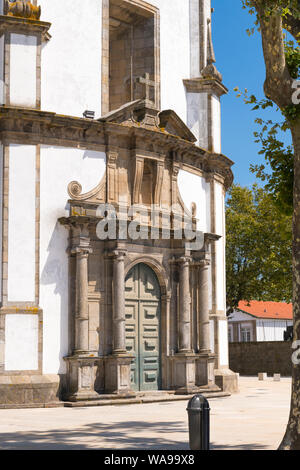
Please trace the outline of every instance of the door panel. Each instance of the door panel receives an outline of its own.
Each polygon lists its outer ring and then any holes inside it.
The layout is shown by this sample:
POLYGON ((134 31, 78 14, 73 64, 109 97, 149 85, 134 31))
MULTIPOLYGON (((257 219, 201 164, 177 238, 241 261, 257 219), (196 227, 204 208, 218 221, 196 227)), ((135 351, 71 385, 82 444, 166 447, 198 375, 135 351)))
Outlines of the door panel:
POLYGON ((127 351, 134 355, 135 358, 131 367, 132 387, 137 390, 156 390, 160 388, 161 377, 160 364, 160 289, 158 281, 155 274, 151 268, 143 264, 138 264, 129 273, 126 278, 125 284, 126 312, 126 343, 127 351))
POLYGON ((136 359, 137 354, 138 350, 138 310, 139 306, 138 301, 131 300, 126 302, 125 312, 126 324, 125 322, 126 336, 126 349, 129 353, 135 357, 135 359, 131 365, 131 382, 133 385, 133 389, 137 391, 139 384, 139 372, 137 367, 138 363, 136 359))

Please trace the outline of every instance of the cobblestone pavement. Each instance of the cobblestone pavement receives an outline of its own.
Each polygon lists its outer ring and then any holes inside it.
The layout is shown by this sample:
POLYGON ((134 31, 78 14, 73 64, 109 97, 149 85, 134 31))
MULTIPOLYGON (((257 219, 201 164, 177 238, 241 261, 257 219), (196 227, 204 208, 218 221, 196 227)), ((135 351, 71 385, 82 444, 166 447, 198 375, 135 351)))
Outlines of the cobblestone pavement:
MULTIPOLYGON (((67 449, 129 449, 158 450, 189 450, 186 401, 137 405, 73 408, 65 408, 0 410, 0 449, 37 449, 41 450, 50 449, 56 450, 67 449)), ((284 433, 289 413, 291 379, 284 378, 278 383, 269 378, 265 381, 260 381, 256 378, 240 377, 240 393, 224 398, 210 399, 211 413, 211 437, 212 449, 238 450, 242 449, 265 450, 277 448, 284 433)))

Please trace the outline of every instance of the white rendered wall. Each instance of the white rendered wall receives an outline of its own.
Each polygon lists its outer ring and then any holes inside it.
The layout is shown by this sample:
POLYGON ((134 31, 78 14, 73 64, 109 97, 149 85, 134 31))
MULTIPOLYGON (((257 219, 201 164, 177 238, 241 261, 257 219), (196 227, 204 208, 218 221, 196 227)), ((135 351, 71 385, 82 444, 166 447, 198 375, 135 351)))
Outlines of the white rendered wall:
MULTIPOLYGON (((211 13, 211 0, 202 0, 203 4, 203 9, 204 17, 203 21, 204 25, 204 33, 202 37, 200 33, 200 39, 204 44, 204 61, 205 67, 207 64, 207 50, 208 30, 208 19, 211 19, 212 23, 213 23, 213 16, 211 13)), ((213 28, 213 24, 212 25, 212 30, 213 28)))
MULTIPOLYGON (((196 202, 197 214, 196 212, 197 224, 197 229, 205 233, 210 233, 211 231, 210 197, 210 183, 207 183, 204 178, 191 173, 184 170, 180 170, 178 176, 178 186, 181 197, 187 209, 191 212, 191 204, 196 202)), ((209 266, 209 309, 212 309, 212 293, 211 270, 211 266, 209 266)))
POLYGON ((219 365, 222 366, 228 366, 228 324, 227 319, 218 321, 219 335, 218 334, 219 342, 219 365))
POLYGON ((194 134, 197 139, 196 143, 200 148, 207 149, 209 148, 210 144, 209 140, 208 113, 209 106, 211 106, 211 134, 211 150, 216 153, 221 153, 221 107, 220 100, 217 96, 212 95, 209 102, 207 93, 189 93, 186 94, 187 98, 187 124, 192 133, 194 134))
POLYGON ((210 184, 206 182, 204 178, 183 170, 180 170, 178 176, 178 187, 183 201, 187 209, 191 212, 191 207, 192 203, 196 203, 197 212, 196 217, 198 220, 197 225, 197 229, 206 233, 210 232, 210 184))
POLYGON ((185 123, 187 118, 187 110, 186 95, 183 80, 190 77, 190 45, 189 4, 188 0, 152 0, 148 2, 160 9, 160 50, 161 54, 160 58, 161 62, 161 109, 173 109, 185 123))
POLYGON ((68 352, 68 256, 66 252, 68 245, 68 230, 58 223, 58 218, 68 215, 68 198, 67 187, 70 182, 76 180, 82 184, 83 192, 87 192, 95 187, 103 177, 106 167, 104 153, 86 150, 41 146, 41 198, 40 205, 41 209, 40 236, 40 305, 43 310, 44 327, 43 354, 43 373, 65 373, 65 365, 62 359, 68 352))
POLYGON ((9 147, 9 198, 8 221, 8 301, 13 302, 35 302, 35 239, 36 191, 35 187, 36 177, 36 147, 31 145, 15 145, 11 144, 9 147))
POLYGON ((189 0, 190 16, 190 78, 199 78, 202 68, 200 62, 200 57, 202 54, 202 66, 205 67, 207 63, 207 39, 208 35, 207 20, 211 18, 211 0, 189 0), (200 5, 201 1, 203 5, 203 18, 200 18, 200 5))
POLYGON ((199 17, 200 13, 199 4, 199 0, 189 0, 190 16, 190 45, 191 43, 190 51, 190 77, 192 78, 199 77, 201 72, 200 67, 200 24, 199 17))
POLYGON ((286 320, 267 320, 263 319, 261 320, 257 320, 257 341, 284 341, 284 332, 287 328, 287 326, 292 326, 294 322, 286 320))
POLYGON ((37 54, 37 38, 33 36, 22 35, 18 34, 11 34, 10 55, 10 87, 9 91, 10 95, 10 105, 29 107, 36 108, 36 76, 37 54))
POLYGON ((216 234, 221 235, 221 237, 216 243, 216 295, 217 297, 216 302, 217 306, 217 310, 226 311, 226 300, 225 269, 225 205, 223 187, 221 184, 215 182, 215 203, 216 225, 216 234))
POLYGON ((213 152, 217 153, 221 153, 221 110, 220 99, 212 94, 211 101, 212 99, 212 148, 213 152))
POLYGON ((45 111, 51 111, 56 113, 81 117, 86 109, 95 111, 96 118, 101 116, 101 71, 102 49, 102 0, 96 0, 44 0, 40 0, 42 15, 41 19, 52 23, 50 30, 51 40, 43 45, 42 56, 42 95, 41 108, 45 111))
MULTIPOLYGON (((212 303, 213 305, 212 298, 212 269, 211 262, 208 268, 209 287, 209 309, 211 312, 212 308, 212 303)), ((210 260, 211 258, 211 246, 209 249, 210 255, 210 260)))
POLYGON ((3 34, 0 38, 0 105, 5 104, 4 91, 4 36, 3 34))
POLYGON ((210 320, 210 348, 212 353, 216 352, 215 351, 214 333, 214 331, 215 324, 214 320, 210 320))
POLYGON ((10 314, 5 317, 5 371, 38 370, 38 315, 24 314, 10 314))
POLYGON ((197 139, 196 146, 197 144, 200 148, 207 149, 209 145, 208 138, 208 97, 206 93, 187 93, 187 125, 191 131, 197 139))
MULTIPOLYGON (((2 228, 3 208, 3 146, 1 143, 0 148, 0 247, 2 247, 2 240, 3 240, 2 233, 2 228)), ((2 300, 2 248, 0 250, 0 303, 2 300)))

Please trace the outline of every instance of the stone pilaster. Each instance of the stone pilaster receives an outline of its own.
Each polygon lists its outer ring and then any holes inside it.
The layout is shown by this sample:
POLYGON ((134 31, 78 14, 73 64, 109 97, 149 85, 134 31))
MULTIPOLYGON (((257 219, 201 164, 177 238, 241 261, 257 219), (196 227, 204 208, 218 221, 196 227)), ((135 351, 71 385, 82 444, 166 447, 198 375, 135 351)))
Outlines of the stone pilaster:
POLYGON ((113 354, 122 354, 126 353, 126 344, 125 321, 125 278, 124 263, 126 252, 124 251, 115 251, 113 261, 113 354))
POLYGON ((76 301, 75 324, 75 354, 84 354, 88 355, 89 346, 88 341, 88 322, 89 318, 88 313, 88 257, 92 250, 87 247, 78 246, 70 252, 76 256, 76 301))
POLYGON ((195 361, 196 357, 191 348, 191 306, 190 283, 190 258, 185 256, 178 259, 179 271, 179 313, 178 352, 172 359, 173 381, 176 389, 176 393, 181 394, 189 394, 196 391, 195 382, 196 378, 195 371, 195 361))
POLYGON ((198 270, 198 306, 199 344, 199 353, 197 354, 196 365, 196 385, 199 387, 203 387, 215 388, 214 369, 214 365, 215 355, 211 353, 210 338, 210 329, 209 306, 209 271, 210 261, 206 257, 196 263, 198 270))
POLYGON ((77 223, 71 224, 72 236, 72 246, 70 252, 71 256, 75 257, 76 263, 75 302, 75 311, 73 317, 74 324, 72 329, 75 333, 73 354, 65 358, 67 365, 67 394, 66 399, 72 401, 79 401, 94 400, 99 398, 98 394, 95 390, 95 385, 98 367, 101 359, 94 356, 89 350, 89 332, 88 328, 89 322, 88 299, 88 257, 91 252, 88 223, 81 223, 77 223))
POLYGON ((187 257, 183 257, 179 259, 179 336, 179 353, 191 353, 191 315, 190 308, 191 304, 190 287, 190 282, 189 278, 190 270, 189 268, 190 264, 190 259, 187 257))
POLYGON ((210 264, 208 260, 203 260, 199 262, 198 275, 199 275, 198 290, 198 311, 199 319, 198 317, 199 325, 199 353, 210 353, 210 332, 209 309, 209 294, 208 290, 209 274, 209 264, 210 264))

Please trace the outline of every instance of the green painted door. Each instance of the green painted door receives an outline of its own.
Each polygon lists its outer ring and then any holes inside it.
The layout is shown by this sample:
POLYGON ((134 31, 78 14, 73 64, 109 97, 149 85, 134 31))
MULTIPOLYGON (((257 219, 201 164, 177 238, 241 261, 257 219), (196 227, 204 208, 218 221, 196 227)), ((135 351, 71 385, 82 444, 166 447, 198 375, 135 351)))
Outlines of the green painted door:
POLYGON ((160 300, 160 287, 156 276, 153 270, 146 265, 141 263, 133 267, 126 277, 125 282, 126 327, 126 350, 135 357, 131 367, 131 376, 132 388, 135 390, 157 390, 161 388, 160 326, 161 301, 160 300))

